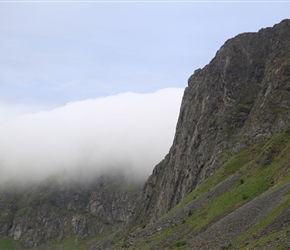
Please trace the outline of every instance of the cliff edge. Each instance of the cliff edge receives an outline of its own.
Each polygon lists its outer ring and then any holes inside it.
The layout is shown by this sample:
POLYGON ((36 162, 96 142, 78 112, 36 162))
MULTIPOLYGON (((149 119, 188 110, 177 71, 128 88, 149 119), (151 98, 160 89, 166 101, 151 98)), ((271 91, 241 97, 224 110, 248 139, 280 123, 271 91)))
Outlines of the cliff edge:
POLYGON ((155 221, 170 210, 189 194, 195 187, 218 169, 232 156, 241 150, 255 143, 269 138, 290 124, 290 20, 284 20, 271 28, 262 29, 256 33, 247 33, 241 34, 225 42, 208 65, 195 71, 188 81, 188 86, 185 90, 178 120, 174 141, 169 153, 161 163, 156 167, 143 188, 139 207, 136 211, 135 220, 143 222, 155 221))

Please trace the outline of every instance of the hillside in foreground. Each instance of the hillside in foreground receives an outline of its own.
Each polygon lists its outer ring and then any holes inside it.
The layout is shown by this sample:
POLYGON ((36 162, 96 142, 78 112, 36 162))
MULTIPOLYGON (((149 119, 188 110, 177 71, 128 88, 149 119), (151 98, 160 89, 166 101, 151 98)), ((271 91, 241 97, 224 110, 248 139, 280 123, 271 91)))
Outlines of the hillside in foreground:
POLYGON ((144 249, 290 249, 290 84, 290 20, 284 20, 270 28, 262 29, 258 32, 241 34, 225 42, 211 62, 202 69, 198 69, 190 78, 184 94, 174 140, 170 151, 156 167, 140 191, 121 182, 117 188, 112 182, 90 187, 81 187, 76 190, 71 187, 50 191, 23 193, 16 192, 15 196, 2 192, 1 200, 0 233, 0 249, 144 249), (51 227, 59 219, 61 227, 51 227), (48 239, 42 232, 51 233, 48 239), (104 202, 103 198, 107 200, 107 206, 101 206, 104 202))
POLYGON ((265 28, 255 33, 243 33, 225 42, 211 62, 202 69, 197 69, 189 79, 188 86, 185 90, 173 144, 167 156, 156 167, 143 187, 137 208, 128 223, 126 233, 116 237, 111 243, 108 239, 98 245, 116 249, 124 247, 134 249, 288 249, 290 240, 289 200, 290 174, 289 164, 290 156, 289 130, 290 126, 290 20, 284 20, 270 28, 265 28), (122 243, 114 244, 119 238, 122 243))

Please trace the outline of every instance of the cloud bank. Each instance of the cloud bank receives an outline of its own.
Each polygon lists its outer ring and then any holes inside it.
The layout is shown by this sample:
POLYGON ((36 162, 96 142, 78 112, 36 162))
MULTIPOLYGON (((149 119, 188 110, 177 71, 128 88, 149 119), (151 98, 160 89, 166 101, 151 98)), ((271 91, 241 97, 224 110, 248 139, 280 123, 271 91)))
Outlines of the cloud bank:
POLYGON ((172 143, 179 111, 183 89, 170 88, 147 94, 125 93, 112 96, 69 103, 64 106, 48 111, 22 115, 1 123, 0 128, 0 183, 24 183, 41 181, 51 176, 66 176, 72 178, 92 178, 102 174, 121 171, 127 174, 130 178, 141 179, 147 178, 156 164, 164 158, 172 143))

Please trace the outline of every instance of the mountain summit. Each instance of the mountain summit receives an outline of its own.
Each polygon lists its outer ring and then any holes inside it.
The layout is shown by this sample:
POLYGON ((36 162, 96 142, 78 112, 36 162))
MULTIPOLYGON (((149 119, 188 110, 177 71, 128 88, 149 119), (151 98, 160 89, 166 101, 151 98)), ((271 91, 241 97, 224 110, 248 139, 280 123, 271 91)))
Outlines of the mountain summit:
MULTIPOLYGON (((68 192, 66 204, 61 206, 57 202, 43 203, 47 201, 60 201, 51 197, 50 188, 33 196, 18 193, 12 201, 5 195, 5 201, 11 205, 0 204, 7 209, 0 215, 0 247, 4 244, 16 249, 34 246, 34 249, 220 249, 290 249, 290 80, 290 20, 284 20, 270 28, 265 28, 255 33, 243 33, 225 42, 208 65, 201 69, 197 69, 189 79, 183 98, 173 144, 168 154, 154 169, 152 174, 139 192, 137 187, 133 188, 122 183, 115 189, 108 184, 97 186, 98 193, 91 187, 86 189, 85 194, 78 190, 68 192), (62 234, 56 234, 52 226, 53 236, 48 239, 44 236, 37 242, 37 226, 45 232, 50 221, 44 220, 45 214, 54 214, 47 219, 58 219, 58 227, 63 229, 62 234), (107 191, 110 195, 105 207, 111 211, 108 215, 103 208, 97 209, 103 202, 98 199, 106 196, 107 191), (81 200, 81 207, 68 207, 69 199, 74 199, 76 204, 81 200), (33 206, 23 209, 16 204, 27 204, 27 198, 33 206), (98 233, 94 223, 98 223, 102 226, 98 233), (29 223, 25 221, 29 213, 30 219, 29 223), (125 210, 119 206, 123 202, 125 210), (25 231, 27 238, 22 238, 25 231), (103 212, 101 217, 98 211, 103 212), (122 216, 118 215, 119 210, 122 216)), ((56 195, 61 192, 53 190, 56 195)))
MULTIPOLYGON (((217 188, 217 184, 225 180, 230 181, 235 173, 238 180, 232 184, 244 183, 246 179, 252 177, 251 182, 258 182, 262 175, 268 175, 260 187, 248 187, 248 193, 257 188, 262 190, 251 197, 252 199, 278 184, 290 174, 289 165, 289 139, 290 117, 290 20, 286 19, 273 27, 262 29, 256 33, 243 33, 227 41, 217 52, 211 62, 202 69, 197 69, 188 81, 188 86, 185 90, 182 102, 173 145, 163 161, 157 165, 142 189, 142 195, 132 220, 141 224, 156 223, 176 206, 186 199, 208 180, 212 179, 211 188, 217 188), (223 178, 217 177, 222 171, 229 172, 223 178), (237 165, 231 166, 231 161, 237 165)), ((225 208, 218 208, 226 215, 242 204, 238 203, 233 205, 227 212, 225 208)), ((250 201, 250 194, 240 194, 244 201, 250 201)), ((213 220, 219 220, 220 214, 213 220)))
POLYGON ((202 69, 198 69, 188 80, 188 86, 185 90, 182 103, 174 141, 169 153, 161 163, 155 168, 153 173, 143 188, 143 210, 153 222, 176 205, 198 185, 225 163, 231 156, 252 144, 269 138, 290 124, 290 20, 285 20, 271 28, 262 29, 256 33, 247 33, 241 34, 227 41, 220 49, 212 61, 202 69))

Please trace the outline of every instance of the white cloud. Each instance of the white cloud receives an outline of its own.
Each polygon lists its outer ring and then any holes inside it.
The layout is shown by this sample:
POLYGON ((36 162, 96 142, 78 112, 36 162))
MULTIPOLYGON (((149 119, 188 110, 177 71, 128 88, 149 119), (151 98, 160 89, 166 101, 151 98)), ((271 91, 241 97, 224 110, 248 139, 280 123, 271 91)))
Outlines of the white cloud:
POLYGON ((69 103, 64 106, 50 111, 26 114, 3 123, 0 127, 0 182, 23 181, 28 182, 41 180, 52 175, 63 174, 72 177, 88 177, 107 172, 112 172, 120 170, 124 171, 132 178, 146 178, 151 172, 154 166, 166 155, 172 142, 180 106, 183 89, 175 89, 171 88, 160 90, 154 93, 147 94, 125 93, 107 97, 69 103))

